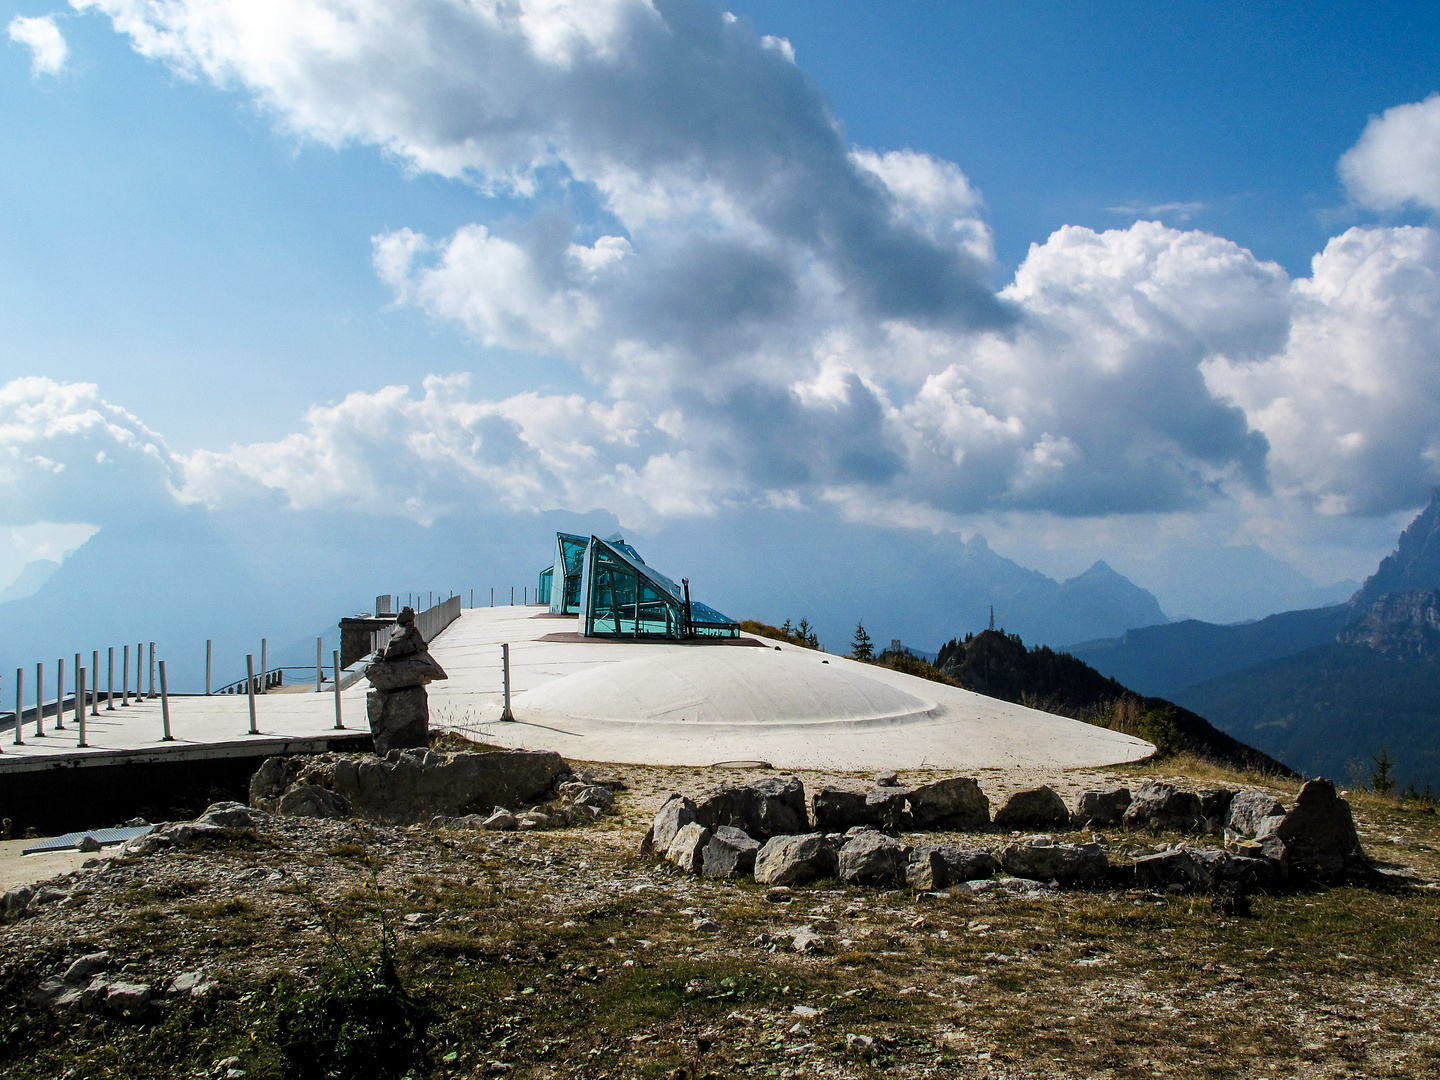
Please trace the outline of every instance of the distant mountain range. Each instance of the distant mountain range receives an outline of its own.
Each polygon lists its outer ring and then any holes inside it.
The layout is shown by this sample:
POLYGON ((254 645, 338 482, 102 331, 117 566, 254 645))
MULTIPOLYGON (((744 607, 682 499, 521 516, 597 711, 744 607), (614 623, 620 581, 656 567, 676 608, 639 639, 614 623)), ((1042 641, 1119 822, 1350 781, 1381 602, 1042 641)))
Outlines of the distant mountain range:
POLYGON ((1400 537, 1397 547, 1344 605, 1277 614, 1251 624, 1220 626, 1191 620, 1130 630, 1118 637, 1081 643, 1071 650, 1077 657, 1144 693, 1162 695, 1204 716, 1222 730, 1306 772, 1346 780, 1367 769, 1372 756, 1385 747, 1396 761, 1400 781, 1440 785, 1440 546, 1440 495, 1439 491, 1400 537))
POLYGON ((36 560, 26 564, 15 579, 0 592, 0 603, 22 599, 34 595, 62 564, 53 560, 36 560))

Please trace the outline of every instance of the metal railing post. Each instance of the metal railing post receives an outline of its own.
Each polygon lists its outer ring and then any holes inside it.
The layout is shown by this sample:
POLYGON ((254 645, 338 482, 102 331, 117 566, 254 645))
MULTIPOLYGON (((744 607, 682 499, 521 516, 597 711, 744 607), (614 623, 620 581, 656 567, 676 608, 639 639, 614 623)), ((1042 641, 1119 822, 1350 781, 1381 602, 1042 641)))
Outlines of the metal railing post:
POLYGON ((502 664, 504 700, 502 713, 499 719, 503 721, 513 721, 514 719, 511 709, 509 646, 506 642, 502 647, 502 664))
POLYGON ((149 642, 149 691, 147 696, 152 699, 156 697, 156 642, 149 642))
POLYGON ((143 697, 143 672, 144 656, 143 643, 137 642, 136 647, 136 662, 135 675, 136 679, 135 696, 135 702, 137 707, 143 697))
POLYGON ((267 639, 262 637, 261 650, 260 677, 260 693, 267 693, 266 681, 267 665, 267 654, 268 644, 267 639))
POLYGON ((130 648, 127 643, 123 648, 122 669, 122 707, 129 707, 129 666, 130 648))
MULTIPOLYGON (((81 700, 83 696, 80 692, 79 681, 79 673, 82 666, 82 653, 75 654, 76 686, 77 695, 76 700, 76 709, 82 708, 81 700)), ((76 722, 78 725, 78 717, 76 722)))
POLYGON ((211 681, 213 650, 213 639, 207 639, 206 647, 205 692, 206 696, 211 696, 211 681))
MULTIPOLYGON (((77 706, 78 739, 77 748, 87 748, 86 714, 83 706, 77 706)), ((76 677, 77 693, 77 701, 83 699, 86 685, 86 673, 84 667, 77 669, 76 677)))
POLYGON ((37 712, 35 737, 46 737, 43 728, 43 663, 37 663, 36 668, 37 681, 36 692, 37 712))
POLYGON ((91 684, 90 693, 90 715, 98 717, 98 649, 92 651, 92 663, 90 671, 90 680, 91 684))
POLYGON ((64 659, 60 657, 57 661, 57 697, 56 718, 54 728, 58 730, 63 730, 63 699, 65 672, 65 664, 64 659))
POLYGON ((323 652, 322 637, 317 637, 316 641, 317 645, 316 664, 316 684, 315 689, 317 693, 322 692, 323 676, 323 652))
POLYGON ((246 660, 247 670, 247 678, 246 682, 249 708, 249 734, 258 734, 256 719, 255 690, 254 661, 253 654, 247 654, 246 660))
POLYGON ((340 655, 338 650, 332 650, 332 657, 334 673, 334 696, 335 718, 335 729, 343 731, 340 673, 340 655))
POLYGON ((174 741, 171 731, 168 704, 168 691, 165 661, 160 659, 159 664, 160 695, 162 707, 163 736, 162 741, 174 741))
POLYGON ((16 700, 15 721, 13 745, 24 745, 22 727, 23 705, 23 680, 24 670, 21 666, 17 669, 16 680, 16 700))
POLYGON ((115 652, 114 647, 107 647, 108 651, 107 707, 107 711, 113 711, 115 707, 114 704, 114 666, 115 652))

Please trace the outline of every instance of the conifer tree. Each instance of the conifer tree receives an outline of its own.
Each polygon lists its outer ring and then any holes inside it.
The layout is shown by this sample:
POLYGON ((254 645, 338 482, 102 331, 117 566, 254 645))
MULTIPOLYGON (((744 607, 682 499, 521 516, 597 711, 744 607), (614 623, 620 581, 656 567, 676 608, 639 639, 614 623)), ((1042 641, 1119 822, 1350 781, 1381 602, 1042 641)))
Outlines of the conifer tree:
POLYGON ((796 629, 796 643, 806 647, 814 647, 811 643, 811 639, 814 635, 807 618, 802 618, 799 623, 796 629))
POLYGON ((872 660, 874 655, 873 644, 861 621, 857 625, 852 642, 852 648, 851 657, 858 660, 865 661, 872 660))

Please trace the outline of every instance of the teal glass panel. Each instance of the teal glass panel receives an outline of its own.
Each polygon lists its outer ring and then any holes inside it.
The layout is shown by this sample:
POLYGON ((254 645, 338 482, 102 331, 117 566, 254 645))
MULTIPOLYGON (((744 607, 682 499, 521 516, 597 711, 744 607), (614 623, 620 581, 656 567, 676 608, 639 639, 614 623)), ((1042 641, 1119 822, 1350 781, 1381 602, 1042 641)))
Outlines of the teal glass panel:
POLYGON ((540 573, 537 589, 537 603, 549 605, 550 601, 553 579, 553 567, 548 567, 540 573))

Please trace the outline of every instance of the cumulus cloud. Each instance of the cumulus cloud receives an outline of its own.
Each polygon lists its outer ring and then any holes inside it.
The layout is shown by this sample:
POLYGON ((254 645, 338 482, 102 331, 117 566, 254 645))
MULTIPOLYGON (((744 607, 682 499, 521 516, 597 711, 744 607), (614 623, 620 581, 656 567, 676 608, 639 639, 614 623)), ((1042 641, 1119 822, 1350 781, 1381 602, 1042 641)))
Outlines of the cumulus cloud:
POLYGON ((1423 503, 1440 477, 1440 322, 1440 235, 1428 228, 1353 228, 1332 240, 1314 260, 1312 277, 1294 283, 1295 309, 1284 349, 1263 357, 1220 356, 1201 364, 1205 379, 1214 392, 1242 406, 1253 429, 1264 433, 1272 448, 1270 466, 1278 484, 1303 496, 1324 514, 1381 514, 1423 503))
MULTIPOLYGON (((1106 233, 1068 226, 1033 248, 1011 284, 996 294, 983 200, 958 166, 917 151, 856 148, 787 45, 698 0, 299 0, 283 6, 232 0, 71 0, 105 14, 138 50, 188 77, 246 90, 289 132, 327 144, 378 146, 407 166, 526 199, 537 208, 501 225, 468 224, 436 238, 403 227, 373 237, 373 267, 398 300, 465 327, 478 342, 571 359, 594 382, 598 400, 525 394, 499 403, 473 397, 462 379, 431 379, 418 399, 402 387, 361 394, 310 413, 305 430, 278 442, 195 453, 183 460, 183 498, 213 503, 266 489, 303 508, 343 499, 432 519, 471 499, 492 498, 513 507, 607 508, 629 520, 693 513, 749 498, 768 505, 829 501, 855 517, 931 524, 996 510, 1088 515, 1174 510, 1279 491, 1340 513, 1393 510, 1429 480, 1440 448, 1420 359, 1432 348, 1429 231, 1351 230, 1316 259, 1314 277, 1298 281, 1224 238, 1145 221, 1106 233)), ((1343 166, 1359 199, 1424 201, 1436 168, 1398 165, 1399 131, 1428 130, 1430 101, 1375 120, 1343 166)), ((1183 218, 1199 206, 1168 203, 1151 209, 1183 218)))
POLYGON ((100 522, 112 515, 173 506, 171 458, 163 440, 132 414, 101 399, 94 384, 61 384, 43 377, 25 377, 0 386, 0 488, 6 495, 0 502, 0 525, 24 526, 39 522, 100 522))
POLYGON ((62 71, 68 58, 68 46, 52 15, 35 17, 14 16, 7 26, 10 39, 29 48, 32 54, 31 69, 34 75, 48 74, 55 75, 62 71))
POLYGON ((1344 154, 1339 165, 1340 174, 1352 198, 1361 205, 1383 211, 1394 211, 1411 204, 1433 211, 1440 211, 1440 92, 1420 102, 1397 105, 1370 119, 1357 144, 1344 154))

